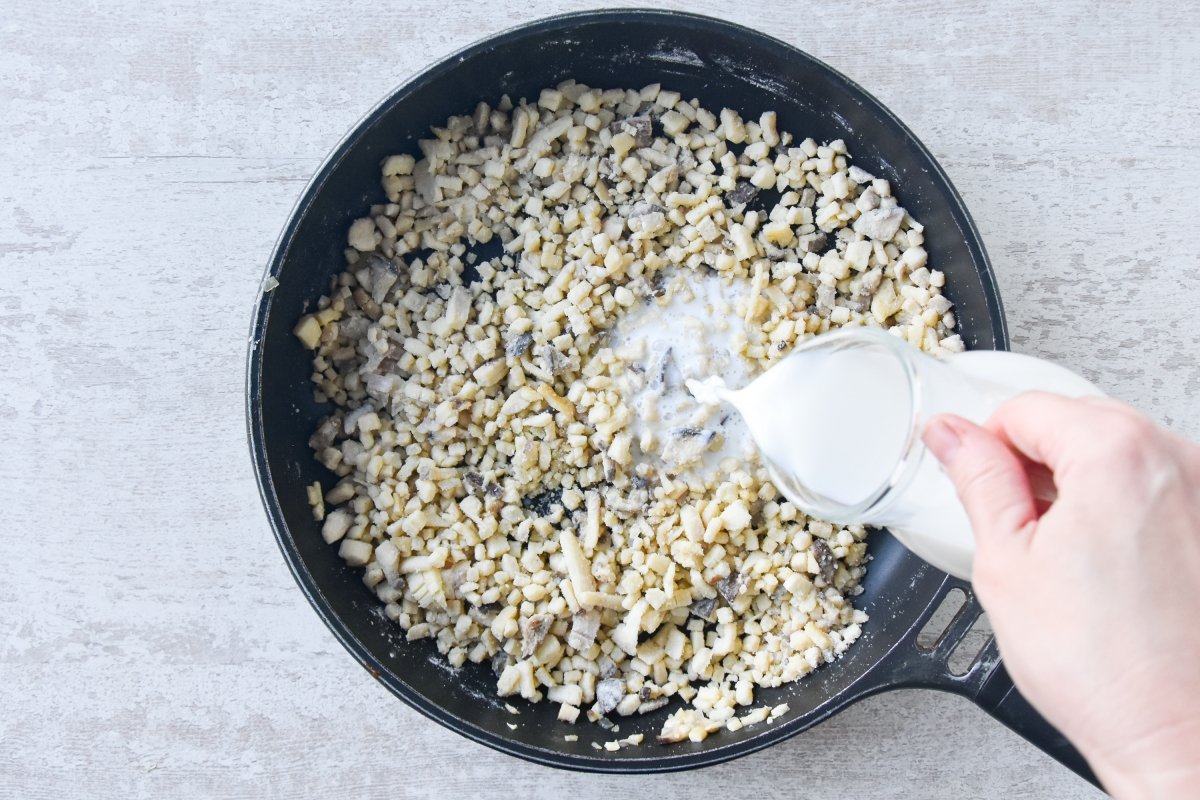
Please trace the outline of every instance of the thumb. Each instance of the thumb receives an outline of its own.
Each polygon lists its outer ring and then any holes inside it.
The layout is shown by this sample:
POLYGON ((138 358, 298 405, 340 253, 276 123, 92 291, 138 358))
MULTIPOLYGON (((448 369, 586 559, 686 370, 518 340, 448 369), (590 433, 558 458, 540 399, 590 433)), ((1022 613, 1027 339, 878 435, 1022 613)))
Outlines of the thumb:
POLYGON ((1035 500, 1028 477, 1018 457, 1003 441, 987 430, 963 418, 951 415, 941 415, 932 419, 926 427, 923 438, 926 445, 942 464, 954 485, 969 516, 979 549, 1007 548, 1029 531, 1030 527, 1038 518, 1035 500))

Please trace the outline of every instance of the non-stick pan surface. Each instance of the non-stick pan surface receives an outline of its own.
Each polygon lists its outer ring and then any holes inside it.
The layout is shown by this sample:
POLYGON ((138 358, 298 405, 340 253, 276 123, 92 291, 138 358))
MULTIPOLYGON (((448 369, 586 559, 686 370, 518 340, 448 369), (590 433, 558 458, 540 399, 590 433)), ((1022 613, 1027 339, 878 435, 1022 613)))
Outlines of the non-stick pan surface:
MULTIPOLYGON (((822 140, 844 138, 856 164, 891 181, 903 205, 925 225, 925 244, 932 266, 944 271, 962 332, 970 348, 1008 348, 1002 306, 982 242, 959 196, 931 154, 899 120, 855 83, 807 54, 758 32, 713 19, 674 12, 598 11, 550 18, 494 36, 447 58, 402 86, 362 120, 318 170, 286 224, 267 272, 280 283, 260 297, 254 318, 248 370, 248 421, 251 446, 261 493, 281 549, 299 585, 326 624, 372 675, 417 710, 470 738, 511 754, 552 766, 611 772, 666 771, 709 765, 752 752, 794 735, 868 694, 904 686, 939 688, 965 695, 1090 780, 1084 760, 1014 691, 992 642, 964 675, 951 676, 945 660, 980 612, 967 587, 926 565, 882 531, 869 541, 873 557, 858 605, 871 616, 863 635, 841 660, 792 685, 758 692, 756 704, 790 704, 785 720, 668 747, 651 744, 610 753, 592 746, 616 737, 596 726, 557 723, 555 706, 514 701, 521 714, 512 716, 494 694, 495 677, 485 665, 450 669, 428 641, 406 642, 400 630, 381 615, 377 599, 321 538, 306 501, 305 486, 315 481, 331 487, 334 478, 314 461, 306 441, 326 410, 312 399, 310 355, 290 333, 295 322, 328 289, 331 276, 342 270, 346 227, 372 203, 381 202, 379 164, 388 154, 417 151, 416 141, 451 115, 469 113, 480 100, 528 97, 569 77, 601 88, 637 88, 657 81, 714 109, 730 106, 749 118, 775 109, 780 129, 822 140), (948 591, 964 588, 969 600, 937 645, 928 651, 917 648, 917 633, 948 591)), ((620 737, 642 731, 650 743, 673 705, 650 715, 620 719, 620 737)))

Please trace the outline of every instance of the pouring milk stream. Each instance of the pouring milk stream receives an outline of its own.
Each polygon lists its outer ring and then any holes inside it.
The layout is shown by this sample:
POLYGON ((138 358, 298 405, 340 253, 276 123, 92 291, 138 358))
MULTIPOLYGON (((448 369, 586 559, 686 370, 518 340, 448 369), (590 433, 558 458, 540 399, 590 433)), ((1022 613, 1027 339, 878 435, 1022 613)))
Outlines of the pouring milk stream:
POLYGON ((720 377, 687 381, 688 388, 700 403, 730 403, 740 412, 759 447, 778 489, 806 513, 833 522, 887 527, 905 546, 934 566, 960 578, 970 579, 975 545, 967 516, 947 475, 920 439, 927 420, 940 413, 952 413, 982 424, 1004 401, 1024 391, 1039 390, 1074 397, 1102 395, 1095 386, 1063 367, 1025 355, 995 351, 968 351, 936 360, 891 334, 873 328, 854 328, 817 336, 741 389, 729 389, 720 377))

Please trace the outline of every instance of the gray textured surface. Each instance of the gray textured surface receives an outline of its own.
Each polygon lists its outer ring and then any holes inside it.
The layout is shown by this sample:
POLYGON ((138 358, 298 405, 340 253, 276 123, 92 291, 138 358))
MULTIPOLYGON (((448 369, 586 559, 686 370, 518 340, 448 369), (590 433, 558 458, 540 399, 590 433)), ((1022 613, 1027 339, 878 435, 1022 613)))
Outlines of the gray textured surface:
MULTIPOLYGON (((0 798, 485 796, 501 785, 513 797, 738 797, 750 790, 763 797, 1092 798, 1099 794, 962 700, 911 691, 878 697, 767 753, 695 774, 633 779, 565 774, 527 765, 469 743, 412 713, 353 663, 303 602, 276 551, 253 486, 243 435, 243 354, 251 304, 273 241, 306 178, 348 126, 408 73, 492 30, 584 3, 461 2, 364 3, 42 4, 18 0, 0 18, 0 350, 6 366, 0 397, 0 491, 7 517, 0 556, 0 798)), ((872 3, 828 7, 772 1, 732 6, 704 0, 686 6, 770 31, 822 58, 868 87, 918 133, 950 172, 981 228, 998 271, 1017 348, 1067 363, 1191 437, 1200 437, 1194 398, 1200 390, 1200 257, 1193 241, 1200 182, 1200 55, 1195 38, 1200 11, 1186 3, 1142 3, 1137 11, 1069 1, 1036 10, 1024 2, 872 3)))

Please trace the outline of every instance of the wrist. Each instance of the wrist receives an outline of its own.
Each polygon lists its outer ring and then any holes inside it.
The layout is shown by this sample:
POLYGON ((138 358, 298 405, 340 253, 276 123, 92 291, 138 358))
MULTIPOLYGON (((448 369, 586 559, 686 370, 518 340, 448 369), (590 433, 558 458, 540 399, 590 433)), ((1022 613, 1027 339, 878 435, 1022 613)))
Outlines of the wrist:
POLYGON ((1135 760, 1124 758, 1114 762, 1099 758, 1089 761, 1104 788, 1117 800, 1173 800, 1184 797, 1200 797, 1200 746, 1193 741, 1184 740, 1180 744, 1149 753, 1143 753, 1135 760))
POLYGON ((1105 790, 1116 800, 1177 800, 1184 797, 1196 797, 1200 792, 1200 774, 1156 774, 1144 773, 1136 775, 1120 775, 1097 768, 1096 773, 1105 790))

